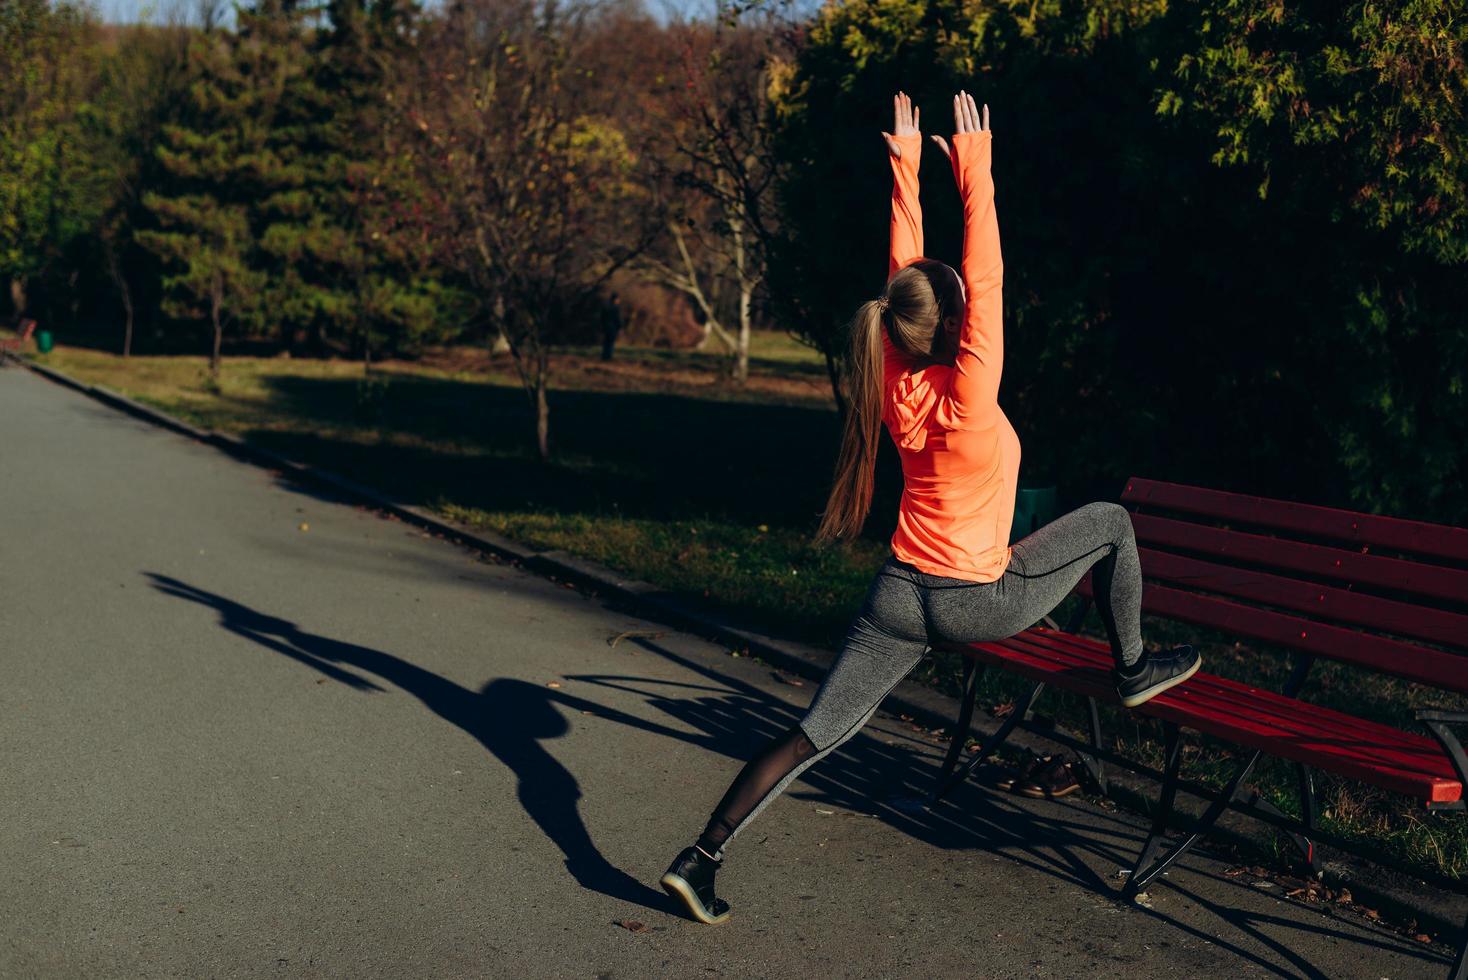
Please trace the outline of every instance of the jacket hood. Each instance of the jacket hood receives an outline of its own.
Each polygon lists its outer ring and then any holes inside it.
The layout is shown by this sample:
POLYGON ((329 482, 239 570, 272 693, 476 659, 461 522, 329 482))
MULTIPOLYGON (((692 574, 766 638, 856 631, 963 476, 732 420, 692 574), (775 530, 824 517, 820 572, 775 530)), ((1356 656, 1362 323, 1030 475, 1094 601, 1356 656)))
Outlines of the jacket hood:
POLYGON ((906 373, 894 384, 888 394, 884 417, 899 448, 914 452, 921 451, 926 445, 929 423, 939 403, 939 393, 929 370, 925 369, 906 373))

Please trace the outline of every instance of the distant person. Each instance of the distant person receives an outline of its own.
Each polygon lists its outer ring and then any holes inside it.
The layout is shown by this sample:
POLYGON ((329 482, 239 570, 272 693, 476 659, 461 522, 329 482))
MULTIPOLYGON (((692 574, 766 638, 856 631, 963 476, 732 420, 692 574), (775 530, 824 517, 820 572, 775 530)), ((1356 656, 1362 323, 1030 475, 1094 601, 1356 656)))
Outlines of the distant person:
POLYGON ((838 658, 800 723, 776 738, 742 769, 718 804, 697 842, 678 855, 660 882, 700 922, 719 923, 730 913, 713 889, 725 846, 796 777, 856 733, 935 642, 993 642, 1031 627, 1065 598, 1089 568, 1114 659, 1113 679, 1122 704, 1134 708, 1194 675, 1201 657, 1187 645, 1159 654, 1145 654, 1140 627, 1142 576, 1129 513, 1116 503, 1097 502, 1082 506, 1009 546, 1020 460, 1020 442, 997 401, 1003 359, 1001 251, 990 167, 992 140, 986 105, 981 116, 971 96, 963 92, 954 97, 955 134, 951 143, 932 137, 949 158, 962 200, 965 231, 960 274, 942 262, 924 256, 917 176, 922 146, 917 112, 903 93, 894 96, 895 127, 885 138, 894 175, 888 281, 880 296, 861 305, 852 323, 850 402, 833 487, 817 537, 823 541, 856 536, 870 509, 875 462, 882 423, 899 449, 905 483, 891 555, 878 570, 838 658))
POLYGON ((602 361, 612 361, 616 343, 624 324, 619 298, 617 292, 611 292, 607 301, 602 307, 602 361))

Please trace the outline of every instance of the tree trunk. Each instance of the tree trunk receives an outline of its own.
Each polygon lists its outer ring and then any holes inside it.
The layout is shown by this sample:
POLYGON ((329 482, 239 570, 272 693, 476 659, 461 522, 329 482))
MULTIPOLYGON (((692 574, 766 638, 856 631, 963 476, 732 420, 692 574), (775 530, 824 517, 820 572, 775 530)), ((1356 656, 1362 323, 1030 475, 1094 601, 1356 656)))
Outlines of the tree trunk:
POLYGON ((707 315, 704 325, 704 336, 694 348, 700 351, 713 350, 715 340, 723 348, 726 353, 734 353, 737 349, 737 340, 730 335, 712 315, 707 315))
POLYGON ((222 285, 216 283, 211 298, 211 314, 213 329, 213 341, 210 362, 210 371, 213 378, 217 380, 219 375, 222 334, 221 314, 222 300, 222 285))
POLYGON ((823 353, 834 400, 837 406, 839 419, 844 424, 848 406, 844 394, 841 383, 840 363, 830 351, 826 349, 823 353))
POLYGON ((548 370, 547 358, 543 353, 537 356, 535 385, 536 429, 537 447, 542 461, 548 461, 550 457, 548 441, 549 411, 547 396, 547 376, 548 370))
POLYGON ((124 293, 124 302, 126 315, 124 341, 122 355, 124 359, 130 357, 134 328, 134 310, 128 294, 124 293))
POLYGON ((124 360, 130 356, 134 322, 134 310, 129 283, 122 270, 114 243, 109 236, 104 235, 102 241, 109 274, 118 290, 125 312, 125 326, 122 353, 124 360))
POLYGON ((27 309, 27 292, 25 279, 20 277, 13 277, 10 284, 10 292, 14 315, 17 322, 23 317, 27 309))
POLYGON ((741 280, 740 309, 740 318, 735 376, 740 383, 746 382, 749 374, 749 351, 751 335, 751 311, 752 287, 741 280))
POLYGON ((731 223, 735 248, 735 266, 740 291, 739 304, 739 322, 734 375, 736 381, 742 384, 748 379, 751 306, 753 285, 746 273, 746 251, 744 244, 742 221, 735 220, 731 223))
POLYGON ((491 355, 499 355, 512 352, 512 347, 506 334, 505 324, 506 306, 502 295, 496 295, 492 309, 496 334, 495 338, 490 348, 491 355))
POLYGON ((664 284, 678 290, 693 298, 704 318, 704 336, 696 346, 696 350, 702 351, 709 350, 716 338, 731 354, 737 350, 737 343, 721 325, 715 313, 715 307, 700 285, 698 273, 687 245, 682 227, 676 222, 671 222, 668 226, 680 253, 684 271, 680 276, 669 270, 659 280, 664 284))

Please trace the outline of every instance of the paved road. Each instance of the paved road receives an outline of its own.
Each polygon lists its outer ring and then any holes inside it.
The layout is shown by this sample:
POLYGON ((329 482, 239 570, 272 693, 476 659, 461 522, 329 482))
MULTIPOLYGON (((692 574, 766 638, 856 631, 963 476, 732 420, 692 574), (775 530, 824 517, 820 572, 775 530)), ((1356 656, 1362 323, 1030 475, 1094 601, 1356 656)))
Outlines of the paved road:
POLYGON ((695 831, 743 757, 796 716, 811 690, 780 684, 760 665, 544 580, 291 485, 214 450, 141 423, 14 367, 0 370, 0 977, 13 977, 1092 977, 1255 976, 1433 977, 1447 972, 1440 955, 1356 920, 1332 918, 1222 876, 1223 865, 1192 857, 1153 893, 1153 911, 1116 903, 1114 876, 1138 845, 1141 822, 1080 803, 1023 802, 970 785, 939 813, 910 813, 884 802, 927 786, 937 750, 891 719, 881 719, 767 810, 732 849, 723 887, 736 915, 712 929, 678 918, 650 883, 695 831), (608 638, 632 629, 657 633, 608 645, 608 638))

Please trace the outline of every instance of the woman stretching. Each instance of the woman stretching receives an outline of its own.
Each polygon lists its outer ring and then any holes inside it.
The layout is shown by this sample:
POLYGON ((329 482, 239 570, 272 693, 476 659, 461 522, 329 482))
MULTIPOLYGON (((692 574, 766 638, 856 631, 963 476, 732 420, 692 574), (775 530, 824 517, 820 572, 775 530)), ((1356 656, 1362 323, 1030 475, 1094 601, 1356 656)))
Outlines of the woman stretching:
POLYGON ((893 171, 889 277, 881 296, 860 306, 852 325, 850 402, 834 482, 817 540, 857 535, 870 507, 876 452, 883 422, 898 448, 905 480, 892 554, 877 573, 840 653, 801 722, 777 738, 743 768, 719 803, 697 843, 680 853, 660 882, 702 923, 718 923, 730 914, 712 886, 727 843, 797 776, 859 731, 887 693, 917 665, 933 643, 990 641, 1009 637, 1033 625, 1062 601, 1089 568, 1114 661, 1114 679, 1122 704, 1133 708, 1194 675, 1200 656, 1186 645, 1162 654, 1145 654, 1140 631, 1141 573, 1129 512, 1117 504, 1088 503, 1008 547, 1020 457, 1019 440, 997 401, 1003 358, 1001 315, 1002 260, 990 169, 992 139, 985 105, 982 118, 971 96, 961 91, 954 99, 955 129, 951 148, 939 135, 932 138, 950 159, 965 212, 961 275, 945 264, 924 256, 917 176, 921 147, 918 113, 903 93, 894 96, 894 132, 884 134, 893 171))

